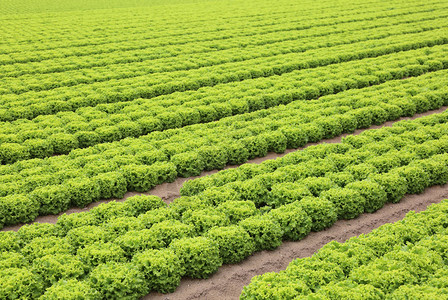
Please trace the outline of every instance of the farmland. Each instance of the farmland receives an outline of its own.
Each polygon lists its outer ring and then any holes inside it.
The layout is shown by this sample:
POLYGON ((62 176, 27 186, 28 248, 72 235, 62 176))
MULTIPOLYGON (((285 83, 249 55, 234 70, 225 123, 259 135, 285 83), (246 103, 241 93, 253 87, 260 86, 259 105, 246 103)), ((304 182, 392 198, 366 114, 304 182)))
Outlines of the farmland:
POLYGON ((285 271, 278 273, 269 273, 257 278, 243 291, 241 299, 258 299, 263 298, 298 299, 294 297, 313 297, 317 299, 358 298, 382 299, 386 297, 393 299, 413 298, 446 299, 447 292, 445 260, 446 260, 446 218, 447 200, 441 203, 430 206, 427 211, 418 214, 410 213, 401 221, 391 224, 384 225, 367 235, 352 238, 344 243, 332 242, 321 248, 316 254, 309 258, 299 259, 292 262, 285 271))
MULTIPOLYGON (((184 279, 194 279, 204 283, 225 267, 241 263, 259 253, 275 252, 284 243, 298 242, 319 232, 328 232, 338 222, 362 219, 365 213, 371 214, 448 183, 448 49, 448 3, 444 1, 295 1, 135 0, 124 3, 117 1, 7 1, 0 2, 0 278, 0 298, 7 299, 123 299, 158 298, 160 293, 174 293, 184 279), (180 181, 184 184, 171 197, 154 195, 154 189, 180 181)), ((308 296, 318 299, 412 297, 425 293, 448 294, 444 282, 446 201, 418 214, 409 213, 403 221, 383 226, 365 236, 355 237, 344 243, 331 242, 308 258, 293 259, 286 271, 267 273, 263 267, 241 292, 241 299, 297 299, 308 296), (392 262, 399 270, 399 281, 387 267, 392 262), (404 267, 410 259, 416 264, 404 267), (381 278, 384 271, 391 279, 381 278)))

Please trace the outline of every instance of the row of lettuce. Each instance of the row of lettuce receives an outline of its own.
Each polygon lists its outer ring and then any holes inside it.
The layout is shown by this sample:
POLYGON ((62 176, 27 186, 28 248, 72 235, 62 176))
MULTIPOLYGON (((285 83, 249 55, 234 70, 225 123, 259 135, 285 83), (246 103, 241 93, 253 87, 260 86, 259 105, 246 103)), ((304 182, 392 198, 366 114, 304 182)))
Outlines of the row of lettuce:
MULTIPOLYGON (((155 132, 139 139, 126 139, 116 143, 100 144, 89 148, 76 150, 65 156, 20 161, 0 167, 0 196, 1 226, 31 221, 38 215, 55 214, 65 210, 71 206, 81 207, 101 199, 120 198, 128 191, 147 191, 158 184, 175 180, 178 176, 185 177, 198 175, 205 170, 221 169, 228 164, 239 164, 256 157, 264 157, 269 151, 281 153, 287 148, 297 148, 309 143, 351 132, 358 128, 366 128, 405 116, 410 116, 446 105, 448 100, 446 86, 447 71, 443 70, 418 77, 389 82, 385 84, 325 97, 311 101, 301 101, 269 109, 223 119, 219 121, 160 132, 155 132)), ((188 193, 186 189, 200 191, 200 182, 207 179, 199 179, 197 184, 187 183, 181 192, 188 193)))
MULTIPOLYGON (((151 291, 168 292, 175 290, 183 276, 194 278, 206 278, 215 272, 224 263, 237 263, 257 251, 275 249, 285 240, 299 240, 312 231, 318 231, 333 225, 337 219, 352 219, 364 212, 374 212, 388 202, 398 202, 406 194, 420 193, 427 187, 448 182, 448 112, 410 121, 403 121, 382 129, 366 131, 360 135, 346 137, 342 143, 317 145, 259 165, 243 165, 237 169, 241 176, 223 185, 209 185, 207 189, 193 196, 185 196, 175 199, 168 207, 160 198, 153 196, 134 196, 125 201, 102 204, 88 212, 62 215, 55 224, 39 223, 22 226, 18 232, 11 231, 1 232, 0 296, 7 299, 28 298, 55 299, 63 296, 67 299, 81 298, 86 299, 137 299, 151 291)), ((285 295, 291 291, 307 291, 313 287, 294 280, 290 285, 281 277, 280 288, 270 290, 263 280, 253 288, 245 289, 248 296, 253 289, 254 299, 266 293, 285 295)), ((346 264, 310 265, 320 270, 311 270, 313 276, 302 276, 312 283, 321 283, 342 276, 342 266, 351 267, 346 264)), ((405 230, 408 235, 436 228, 427 224, 417 230, 405 230)), ((376 273, 365 272, 365 280, 375 280, 375 276, 366 275, 382 272, 379 264, 376 273)), ((303 275, 299 265, 293 270, 297 276, 303 275)), ((362 258, 372 252, 359 251, 362 258)), ((357 263, 359 258, 355 257, 347 263, 357 263)), ((396 244, 394 240, 387 245, 396 244)))
POLYGON ((213 197, 217 202, 221 198, 227 199, 239 195, 242 200, 249 200, 255 203, 257 207, 278 207, 307 196, 320 196, 322 192, 326 197, 340 203, 339 218, 352 218, 358 215, 353 210, 356 206, 359 211, 374 211, 381 207, 385 201, 398 202, 405 193, 413 194, 422 192, 427 186, 446 183, 446 172, 448 168, 445 164, 446 155, 444 151, 446 140, 444 136, 447 127, 445 123, 447 112, 411 121, 402 121, 383 129, 366 131, 359 135, 345 137, 339 144, 326 144, 310 147, 275 160, 268 160, 260 164, 247 164, 235 169, 221 171, 216 174, 188 181, 181 187, 181 195, 185 197, 213 197), (356 189, 370 200, 364 201, 337 187, 356 189))
POLYGON ((240 297, 241 300, 258 299, 404 299, 448 299, 447 263, 448 239, 447 223, 448 207, 448 199, 440 203, 431 205, 426 211, 419 213, 410 212, 404 219, 395 223, 384 225, 368 234, 352 238, 344 243, 330 242, 311 257, 293 260, 286 269, 278 273, 268 273, 254 277, 249 285, 245 287, 240 297))
POLYGON ((351 89, 357 89, 372 85, 376 85, 392 80, 413 76, 448 68, 447 46, 442 45, 356 61, 292 72, 278 76, 245 81, 228 85, 220 85, 188 93, 174 94, 152 99, 143 99, 130 102, 122 102, 81 108, 74 112, 61 112, 55 115, 39 117, 33 120, 18 120, 12 123, 6 122, 1 124, 0 135, 0 163, 9 164, 19 160, 48 157, 54 154, 67 154, 72 150, 120 140, 129 137, 136 137, 153 132, 218 120, 233 115, 239 115, 301 100, 310 99, 351 89), (278 85, 283 87, 280 91, 278 85))
MULTIPOLYGON (((260 51, 255 47, 270 44, 272 48, 278 43, 283 46, 277 50, 289 51, 282 42, 300 39, 304 43, 310 43, 307 39, 312 37, 331 36, 345 32, 350 33, 354 31, 377 28, 390 31, 390 27, 405 23, 412 27, 417 21, 421 26, 429 20, 433 22, 441 16, 422 10, 403 15, 403 12, 385 16, 381 24, 377 18, 373 19, 371 14, 361 14, 365 18, 360 20, 360 15, 356 15, 356 24, 353 19, 343 20, 337 24, 322 24, 325 20, 321 21, 320 27, 298 28, 296 22, 292 24, 283 22, 280 26, 257 27, 257 32, 246 31, 242 34, 232 34, 227 30, 224 38, 216 36, 216 32, 212 32, 215 40, 210 40, 208 34, 202 33, 202 37, 207 36, 204 40, 198 39, 191 42, 184 34, 182 43, 174 45, 167 45, 163 39, 140 40, 138 44, 134 41, 127 41, 123 43, 113 43, 109 45, 103 44, 99 51, 98 44, 91 44, 81 49, 77 48, 59 49, 52 52, 65 56, 36 62, 20 63, 0 65, 0 78, 37 74, 47 74, 56 72, 65 74, 69 71, 123 64, 132 64, 149 60, 159 64, 160 59, 191 55, 195 57, 207 54, 207 57, 202 57, 204 62, 208 62, 212 56, 216 60, 216 54, 224 55, 237 49, 245 52, 249 49, 260 51), (400 19, 396 19, 396 15, 400 15, 400 19), (72 54, 68 51, 73 51, 76 55, 72 54), (87 48, 91 51, 84 52, 87 48)), ((183 61, 180 66, 172 65, 166 66, 177 70, 186 68, 183 61)), ((297 44, 290 47, 289 52, 296 48, 297 44)), ((374 17, 380 17, 377 13, 374 17)), ((4 94, 7 89, 2 90, 4 94)), ((360 32, 361 35, 367 32, 360 32)), ((128 69, 128 65, 123 69, 128 69)))
MULTIPOLYGON (((60 37, 56 31, 63 30, 63 24, 59 24, 59 27, 49 26, 44 31, 55 36, 43 43, 32 42, 15 44, 13 39, 0 50, 0 65, 14 65, 20 68, 20 64, 27 64, 44 61, 55 62, 66 57, 87 56, 105 54, 116 55, 116 52, 122 52, 126 57, 128 51, 150 48, 154 48, 162 58, 166 55, 173 56, 177 53, 175 46, 182 51, 195 51, 191 49, 183 49, 182 45, 189 43, 198 43, 210 41, 217 43, 218 49, 227 49, 229 44, 221 42, 229 41, 232 46, 233 38, 248 37, 278 32, 297 30, 305 30, 315 27, 332 26, 344 23, 354 23, 358 21, 374 20, 378 18, 401 17, 405 18, 410 14, 430 11, 427 6, 423 6, 419 3, 410 3, 405 9, 395 7, 394 11, 390 11, 390 5, 378 7, 374 1, 366 5, 356 5, 340 12, 337 17, 331 12, 316 14, 312 12, 313 8, 301 6, 301 10, 305 13, 298 21, 296 17, 297 8, 293 9, 277 6, 278 12, 272 6, 268 13, 264 12, 263 19, 258 15, 235 16, 225 19, 217 19, 212 17, 213 21, 207 20, 207 26, 200 26, 204 18, 199 23, 185 20, 193 15, 183 15, 184 22, 181 26, 178 21, 163 24, 163 28, 157 28, 157 23, 151 22, 152 30, 148 36, 148 27, 142 28, 148 20, 141 12, 134 12, 141 15, 132 19, 120 17, 120 14, 112 14, 116 19, 114 23, 102 24, 102 30, 99 36, 95 26, 83 26, 83 36, 76 38, 68 37, 66 32, 60 37), (117 27, 127 26, 125 33, 116 32, 117 27), (161 53, 157 47, 166 49, 167 53, 161 53), (107 30, 115 30, 112 34, 107 30), (227 20, 233 18, 233 23, 227 20), (268 17, 275 14, 275 18, 268 17), (241 26, 246 26, 242 31, 241 26)), ((325 9, 333 9, 338 7, 332 4, 318 5, 325 9)), ((3 20, 6 29, 10 22, 17 22, 17 20, 3 20)), ((443 5, 439 3, 431 3, 431 5, 443 9, 443 5)), ((67 70, 63 67, 54 71, 62 71, 67 70)), ((66 27, 73 26, 69 22, 66 27)), ((27 20, 31 25, 33 20, 27 20)), ((60 61, 68 65, 67 61, 60 61)))
MULTIPOLYGON (((304 53, 295 59, 300 60, 308 60, 309 56, 321 57, 330 52, 341 51, 340 46, 351 45, 351 52, 355 44, 365 41, 377 40, 377 43, 382 43, 381 39, 389 37, 394 40, 408 34, 425 32, 446 27, 446 16, 436 16, 432 13, 426 13, 423 17, 418 16, 417 20, 409 21, 404 20, 393 25, 389 25, 381 30, 376 26, 366 29, 354 28, 349 32, 342 30, 338 33, 324 34, 321 28, 314 28, 317 32, 308 37, 289 37, 289 41, 271 42, 268 36, 265 43, 261 45, 247 46, 243 48, 231 48, 227 50, 216 50, 212 52, 179 54, 173 57, 149 59, 135 58, 135 62, 126 62, 119 64, 110 63, 103 66, 93 67, 43 74, 39 73, 16 77, 3 77, 0 95, 13 94, 21 94, 31 91, 44 91, 62 87, 67 87, 125 79, 136 78, 150 74, 160 82, 172 79, 171 73, 177 71, 191 71, 200 68, 217 66, 229 63, 250 61, 257 59, 256 63, 261 65, 272 60, 272 56, 280 56, 293 53, 304 53), (297 38, 301 40, 300 46, 297 45, 297 38), (166 73, 161 78, 161 73, 166 73)), ((278 33, 280 39, 287 38, 278 33)), ((284 60, 291 60, 288 55, 284 60)), ((288 32, 283 34, 289 35, 292 33, 288 32)), ((208 70, 213 73, 213 68, 208 70)), ((152 53, 150 48, 147 52, 152 53)), ((245 37, 243 41, 250 38, 245 37)), ((189 46, 195 48, 194 44, 189 46)))
MULTIPOLYGON (((307 14, 303 19, 304 23, 313 19, 309 14, 314 9, 306 6, 285 9, 284 3, 274 7, 264 2, 263 7, 256 7, 259 14, 248 14, 244 12, 228 16, 229 10, 223 10, 223 19, 217 19, 212 15, 203 15, 199 21, 194 13, 200 13, 200 9, 194 12, 188 11, 176 12, 176 17, 170 18, 163 16, 160 25, 152 19, 148 19, 148 14, 152 14, 152 18, 162 17, 152 13, 148 8, 138 11, 134 10, 128 11, 116 11, 105 15, 114 19, 114 23, 102 23, 102 32, 98 32, 95 22, 97 18, 97 11, 85 15, 87 23, 81 28, 71 28, 73 22, 79 21, 68 18, 59 18, 56 14, 51 17, 57 19, 61 26, 57 27, 47 24, 42 24, 39 18, 31 18, 27 20, 32 27, 37 22, 44 27, 43 33, 50 35, 45 43, 35 44, 41 40, 29 40, 25 43, 15 44, 21 41, 16 38, 9 39, 10 44, 1 49, 0 54, 9 54, 21 52, 28 54, 35 52, 44 60, 70 56, 100 54, 102 49, 97 46, 104 46, 105 52, 109 52, 110 44, 114 43, 117 47, 116 51, 124 51, 134 49, 138 49, 138 45, 157 38, 160 43, 164 42, 165 46, 181 44, 183 40, 196 41, 211 40, 210 34, 216 35, 218 40, 239 35, 252 35, 259 31, 263 32, 272 26, 274 31, 283 24, 298 21, 290 18, 300 10, 307 14), (75 38, 66 36, 67 27, 76 31, 86 30, 82 35, 75 38), (247 25, 247 31, 241 31, 236 22, 247 25), (126 30, 122 32, 116 32, 124 26, 126 30), (277 19, 269 19, 270 15, 275 15, 277 19), (182 21, 175 19, 182 15, 182 21), (208 24, 207 29, 200 24, 208 24), (129 14, 133 14, 134 18, 129 18, 129 14), (70 49, 75 50, 78 52, 70 52, 70 49), (154 27, 148 28, 149 24, 154 27)), ((18 55, 9 60, 3 58, 2 62, 6 64, 33 61, 39 61, 38 57, 22 60, 18 55)), ((342 16, 350 15, 355 10, 370 6, 369 12, 375 11, 372 7, 374 2, 366 6, 357 4, 353 7, 348 8, 342 16)), ((334 15, 326 12, 313 17, 323 22, 327 19, 334 19, 334 15)), ((334 4, 316 4, 320 7, 327 9, 336 8, 334 4)), ((3 19, 6 28, 17 20, 7 18, 3 19)), ((410 9, 423 6, 418 4, 411 4, 410 9)), ((383 12, 389 10, 384 6, 383 12)), ((313 26, 319 25, 316 21, 313 26)))
MULTIPOLYGON (((239 62, 230 62, 207 67, 202 67, 189 71, 177 71, 154 74, 149 74, 120 80, 112 79, 107 81, 56 88, 45 91, 30 92, 21 94, 2 95, 1 103, 3 107, 0 111, 0 120, 7 121, 26 118, 31 119, 43 114, 72 110, 80 107, 93 106, 103 103, 110 103, 124 101, 131 101, 138 98, 152 98, 173 93, 199 89, 200 87, 213 86, 222 83, 229 83, 249 79, 278 75, 295 71, 368 58, 389 55, 397 52, 408 51, 404 55, 420 51, 424 48, 439 45, 438 49, 447 43, 448 37, 444 29, 429 29, 422 32, 382 38, 345 45, 319 49, 298 53, 289 53, 263 58, 257 58, 239 62)), ((415 53, 413 58, 426 55, 415 53)))

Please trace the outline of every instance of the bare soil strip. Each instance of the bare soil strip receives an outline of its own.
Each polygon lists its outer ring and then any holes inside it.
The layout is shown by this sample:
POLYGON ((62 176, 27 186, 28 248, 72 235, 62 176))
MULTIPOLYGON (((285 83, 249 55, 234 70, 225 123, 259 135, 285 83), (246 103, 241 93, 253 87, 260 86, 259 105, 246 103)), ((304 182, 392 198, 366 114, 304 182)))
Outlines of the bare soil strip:
MULTIPOLYGON (((216 173, 220 170, 214 170, 212 171, 202 172, 201 175, 187 178, 177 178, 173 183, 166 183, 159 185, 147 192, 142 193, 136 192, 129 192, 121 199, 111 199, 94 202, 83 208, 72 208, 64 212, 54 215, 40 216, 35 219, 36 220, 27 224, 38 222, 41 223, 55 223, 58 217, 64 213, 68 214, 80 212, 86 212, 102 203, 106 203, 114 200, 117 201, 123 201, 129 197, 142 194, 149 195, 155 195, 160 197, 167 203, 171 202, 180 195, 179 191, 185 181, 216 173)), ((283 154, 269 153, 267 156, 253 159, 246 162, 247 163, 260 163, 266 160, 278 158, 295 151, 301 150, 307 147, 323 143, 340 143, 342 138, 351 134, 344 134, 334 138, 322 140, 316 143, 309 143, 303 147, 295 149, 287 149, 283 154)), ((448 106, 444 106, 439 109, 426 112, 425 113, 417 114, 412 117, 404 117, 394 121, 390 121, 378 126, 374 125, 366 129, 361 129, 357 130, 352 134, 357 135, 366 130, 372 129, 376 129, 387 126, 391 126, 398 121, 407 120, 412 120, 421 117, 443 112, 448 108, 448 106)), ((1 231, 7 231, 12 230, 16 231, 25 224, 16 224, 18 225, 4 227, 1 231)), ((236 165, 231 166, 226 166, 225 169, 239 167, 236 165)))

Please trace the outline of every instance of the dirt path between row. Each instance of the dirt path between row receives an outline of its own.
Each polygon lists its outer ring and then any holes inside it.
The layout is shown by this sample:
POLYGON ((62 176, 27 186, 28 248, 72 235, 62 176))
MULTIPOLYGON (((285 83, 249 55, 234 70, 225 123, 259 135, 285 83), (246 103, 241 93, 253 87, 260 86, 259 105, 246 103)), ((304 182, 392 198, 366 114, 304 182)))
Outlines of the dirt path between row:
MULTIPOLYGON (((104 200, 92 203, 83 208, 71 208, 64 212, 54 215, 40 216, 35 219, 36 220, 27 224, 36 222, 43 223, 55 223, 58 217, 64 213, 68 214, 80 212, 86 212, 102 203, 104 203, 115 200, 118 201, 123 201, 127 198, 136 195, 144 194, 149 195, 155 195, 161 197, 166 203, 170 203, 176 198, 180 196, 179 191, 185 181, 216 173, 220 170, 214 170, 212 171, 202 172, 201 175, 187 178, 177 178, 173 183, 165 183, 157 186, 149 191, 144 193, 134 192, 127 192, 122 199, 112 199, 104 200)), ((334 138, 322 140, 316 143, 309 143, 305 146, 297 149, 287 149, 284 153, 280 154, 270 152, 267 156, 253 159, 246 162, 247 163, 260 163, 266 160, 278 158, 295 151, 301 150, 307 147, 323 143, 337 143, 341 141, 341 138, 351 134, 344 134, 334 138)), ((441 113, 446 110, 448 106, 444 106, 439 109, 426 112, 425 113, 417 114, 412 117, 404 117, 394 121, 390 121, 378 126, 374 125, 366 129, 362 129, 356 130, 353 134, 357 135, 366 130, 372 129, 376 129, 387 126, 391 126, 395 123, 402 120, 410 120, 437 113, 441 113)), ((16 231, 25 224, 19 224, 12 226, 7 226, 0 230, 1 231, 7 231, 12 230, 16 231)), ((226 166, 224 169, 239 167, 236 165, 232 166, 226 166)))

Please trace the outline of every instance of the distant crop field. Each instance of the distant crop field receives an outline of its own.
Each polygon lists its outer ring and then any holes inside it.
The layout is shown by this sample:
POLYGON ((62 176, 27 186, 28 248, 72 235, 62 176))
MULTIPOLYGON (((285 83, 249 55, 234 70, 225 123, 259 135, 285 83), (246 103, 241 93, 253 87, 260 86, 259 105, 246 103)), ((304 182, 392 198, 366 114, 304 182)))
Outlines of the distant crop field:
MULTIPOLYGON (((434 186, 448 183, 448 94, 448 3, 444 1, 345 1, 189 0, 71 1, 4 0, 0 4, 0 230, 0 299, 133 299, 159 297, 159 293, 174 293, 183 278, 210 278, 224 264, 238 264, 255 253, 278 248, 285 241, 299 241, 312 232, 325 230, 340 220, 351 220, 365 213, 374 213, 388 203, 398 203, 407 195, 417 195, 434 186)), ((406 297, 429 291, 434 294, 446 294, 446 286, 438 283, 442 275, 429 282, 425 272, 384 287, 375 275, 357 274, 358 265, 316 276, 311 283, 300 277, 299 266, 290 272, 256 277, 251 284, 224 296, 201 294, 190 297, 197 298, 290 299, 310 295, 321 299, 406 297), (353 285, 353 293, 342 292, 353 285), (425 286, 421 290, 410 283, 425 286)), ((379 259, 372 272, 380 272, 384 257, 379 259)), ((322 259, 322 269, 334 263, 322 259)), ((424 233, 443 235, 444 230, 424 233)), ((447 263, 443 255, 436 263, 447 263)))

